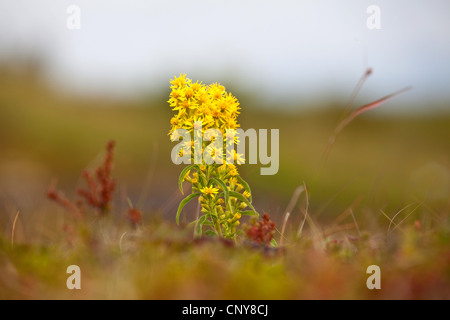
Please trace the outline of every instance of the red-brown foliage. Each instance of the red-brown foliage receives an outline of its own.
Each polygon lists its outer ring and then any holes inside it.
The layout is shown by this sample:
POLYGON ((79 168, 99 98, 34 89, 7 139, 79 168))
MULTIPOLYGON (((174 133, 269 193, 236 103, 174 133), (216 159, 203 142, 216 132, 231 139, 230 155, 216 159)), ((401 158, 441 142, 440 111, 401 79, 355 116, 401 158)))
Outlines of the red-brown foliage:
POLYGON ((106 154, 104 161, 95 171, 95 177, 90 171, 84 171, 83 176, 87 184, 87 189, 79 188, 77 191, 78 195, 82 197, 81 199, 77 199, 75 203, 66 198, 60 193, 55 190, 53 186, 47 191, 47 196, 50 200, 54 201, 62 206, 77 219, 84 215, 83 210, 85 203, 96 209, 100 215, 104 215, 108 213, 111 207, 112 196, 115 189, 115 182, 111 176, 113 165, 113 161, 115 142, 111 141, 107 143, 106 154))
POLYGON ((135 227, 140 224, 142 223, 142 212, 139 210, 134 208, 130 208, 128 211, 128 215, 127 217, 133 226, 135 227))
POLYGON ((246 234, 247 238, 259 244, 264 245, 269 245, 269 244, 273 238, 275 230, 275 223, 270 220, 270 216, 268 214, 264 214, 261 220, 254 223, 246 230, 246 234))
POLYGON ((83 215, 79 207, 71 201, 65 197, 59 192, 57 192, 53 187, 49 187, 51 188, 47 191, 47 196, 50 200, 54 201, 63 207, 76 218, 80 218, 83 215))
POLYGON ((88 189, 78 188, 77 193, 84 198, 87 204, 97 209, 102 216, 110 210, 112 195, 115 189, 115 182, 112 177, 111 174, 113 166, 113 161, 115 142, 111 140, 107 145, 107 153, 103 164, 96 169, 94 177, 92 173, 88 171, 83 172, 83 176, 88 186, 88 189))

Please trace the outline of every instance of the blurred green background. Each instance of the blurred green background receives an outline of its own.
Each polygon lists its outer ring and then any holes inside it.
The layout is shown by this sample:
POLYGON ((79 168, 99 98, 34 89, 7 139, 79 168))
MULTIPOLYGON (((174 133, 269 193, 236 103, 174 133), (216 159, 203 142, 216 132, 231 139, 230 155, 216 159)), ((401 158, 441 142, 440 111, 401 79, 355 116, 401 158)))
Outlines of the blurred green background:
MULTIPOLYGON (((171 144, 167 135, 171 111, 166 101, 170 90, 168 81, 166 90, 158 94, 137 99, 113 99, 106 97, 89 97, 63 93, 49 86, 42 78, 38 66, 31 64, 17 72, 3 66, 0 76, 0 195, 1 226, 7 234, 17 209, 29 220, 27 228, 34 228, 42 213, 63 214, 57 206, 47 200, 45 194, 52 181, 57 180, 57 188, 70 198, 74 198, 76 187, 82 186, 81 171, 94 167, 101 162, 106 142, 112 139, 117 142, 114 175, 117 182, 115 203, 117 215, 127 208, 127 197, 144 212, 144 220, 157 215, 174 221, 177 206, 182 196, 177 188, 177 178, 183 167, 174 165, 170 159, 171 144)), ((288 110, 256 100, 251 93, 238 91, 231 82, 223 82, 225 86, 237 96, 242 106, 239 122, 243 128, 280 129, 279 172, 272 176, 260 176, 260 165, 243 165, 239 171, 252 187, 255 207, 261 212, 269 212, 279 224, 295 189, 304 182, 308 188, 311 215, 319 219, 334 219, 357 200, 361 201, 354 213, 361 224, 385 220, 379 210, 393 214, 409 203, 421 203, 420 211, 432 216, 449 209, 449 192, 450 184, 449 157, 450 115, 445 113, 433 114, 404 114, 390 115, 374 110, 362 115, 343 130, 325 161, 323 156, 328 140, 339 120, 346 101, 326 100, 306 109, 300 106, 288 110)), ((186 211, 187 222, 194 214, 194 207, 186 211)), ((293 220, 300 219, 298 205, 294 210, 293 220)))

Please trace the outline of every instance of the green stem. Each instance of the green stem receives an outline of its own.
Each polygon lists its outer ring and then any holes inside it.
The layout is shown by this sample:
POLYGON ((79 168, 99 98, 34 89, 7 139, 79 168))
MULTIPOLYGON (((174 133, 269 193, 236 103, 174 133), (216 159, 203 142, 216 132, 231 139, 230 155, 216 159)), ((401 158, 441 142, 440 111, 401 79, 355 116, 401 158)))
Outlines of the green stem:
POLYGON ((215 225, 216 231, 222 238, 223 236, 222 230, 220 226, 219 219, 216 209, 215 205, 213 205, 213 210, 215 218, 216 216, 215 225))

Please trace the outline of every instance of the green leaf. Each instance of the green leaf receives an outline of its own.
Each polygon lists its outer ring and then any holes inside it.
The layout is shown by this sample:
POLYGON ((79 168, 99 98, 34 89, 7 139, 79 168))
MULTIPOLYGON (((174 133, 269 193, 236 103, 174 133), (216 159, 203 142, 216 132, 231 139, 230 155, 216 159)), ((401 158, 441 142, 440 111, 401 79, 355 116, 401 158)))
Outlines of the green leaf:
POLYGON ((182 194, 184 195, 182 184, 184 178, 189 171, 197 165, 195 164, 191 164, 184 168, 180 174, 178 182, 179 188, 182 194))
POLYGON ((256 212, 252 210, 247 210, 245 211, 241 211, 239 212, 243 215, 255 216, 259 216, 260 215, 256 212))
POLYGON ((201 236, 202 232, 202 227, 206 220, 207 216, 208 215, 204 215, 200 217, 197 222, 196 229, 196 235, 201 236))
POLYGON ((196 197, 201 195, 201 193, 194 193, 188 196, 180 202, 176 216, 176 223, 179 224, 179 218, 182 210, 185 205, 191 200, 196 197))
POLYGON ((252 195, 250 187, 248 183, 242 178, 238 175, 236 177, 240 184, 242 184, 244 188, 244 190, 248 192, 249 194, 250 192, 249 202, 252 203, 252 195))
POLYGON ((209 236, 213 236, 214 237, 218 235, 213 231, 211 230, 206 230, 205 233, 205 235, 209 236))
MULTIPOLYGON (((187 224, 188 227, 195 227, 195 226, 199 221, 201 217, 187 224)), ((205 219, 202 225, 210 226, 214 226, 214 224, 210 221, 206 219, 205 219)), ((210 217, 212 215, 208 214, 205 214, 206 218, 210 217)))
POLYGON ((203 224, 203 225, 210 226, 214 226, 214 225, 211 221, 207 220, 205 220, 203 224))
POLYGON ((255 209, 252 205, 247 198, 246 198, 241 194, 237 192, 233 191, 229 191, 229 195, 232 197, 236 198, 243 202, 247 204, 247 206, 251 208, 255 213, 259 215, 255 209))
POLYGON ((278 245, 275 239, 272 239, 270 242, 271 246, 273 247, 277 247, 278 245))

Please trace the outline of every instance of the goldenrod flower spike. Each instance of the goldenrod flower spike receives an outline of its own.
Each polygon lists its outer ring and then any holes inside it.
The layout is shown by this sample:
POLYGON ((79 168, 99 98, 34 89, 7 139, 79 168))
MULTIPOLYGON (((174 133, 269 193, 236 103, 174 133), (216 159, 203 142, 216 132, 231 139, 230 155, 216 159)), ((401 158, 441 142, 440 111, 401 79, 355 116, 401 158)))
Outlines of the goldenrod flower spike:
POLYGON ((245 162, 243 155, 236 153, 233 148, 229 151, 230 146, 238 145, 239 141, 234 130, 240 127, 237 121, 240 110, 239 102, 231 93, 227 93, 225 87, 217 82, 208 86, 199 82, 194 82, 183 74, 170 81, 171 92, 168 101, 169 105, 175 113, 170 122, 171 127, 169 133, 172 141, 178 141, 181 135, 177 133, 177 129, 185 129, 191 137, 191 142, 186 142, 178 154, 181 158, 184 154, 194 163, 185 168, 179 178, 179 187, 185 181, 192 184, 192 194, 182 200, 177 212, 177 222, 183 206, 194 198, 199 197, 202 215, 196 222, 196 235, 202 235, 202 229, 205 224, 214 235, 236 240, 237 228, 240 224, 243 210, 248 207, 252 210, 245 211, 247 215, 254 209, 251 203, 251 196, 248 184, 240 177, 235 163, 239 165, 245 162), (200 158, 201 163, 194 162, 197 151, 201 151, 201 155, 209 154, 213 163, 207 162, 200 158), (216 135, 212 135, 208 129, 217 129, 222 135, 223 141, 218 141, 216 135), (189 152, 193 148, 195 152, 189 152))

